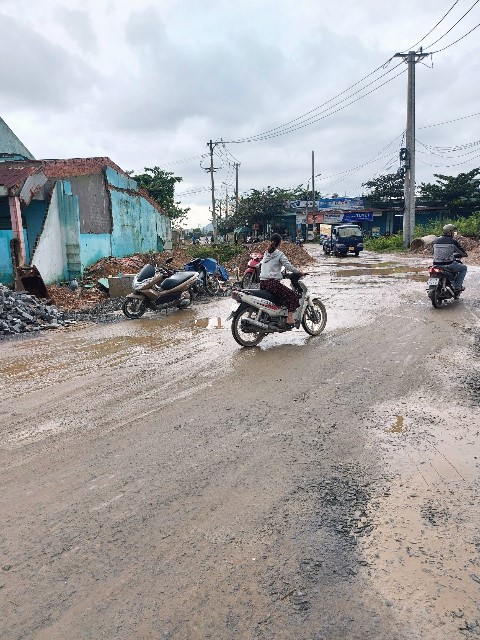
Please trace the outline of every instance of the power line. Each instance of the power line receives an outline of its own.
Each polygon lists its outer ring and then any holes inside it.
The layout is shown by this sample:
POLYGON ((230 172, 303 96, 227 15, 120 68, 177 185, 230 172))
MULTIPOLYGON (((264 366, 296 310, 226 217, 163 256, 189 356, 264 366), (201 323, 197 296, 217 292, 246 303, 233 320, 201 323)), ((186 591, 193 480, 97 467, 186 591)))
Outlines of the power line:
POLYGON ((417 139, 418 142, 423 146, 428 149, 434 149, 438 151, 453 152, 477 146, 480 144, 480 140, 478 141, 474 141, 470 142, 460 145, 441 147, 441 146, 430 145, 422 142, 417 139))
POLYGON ((296 126, 272 135, 265 135, 255 138, 236 141, 231 141, 231 143, 256 142, 281 136, 306 127, 316 122, 318 122, 342 110, 368 96, 369 95, 395 79, 407 71, 406 69, 405 69, 388 80, 343 106, 320 117, 314 119, 309 122, 302 123, 296 126))
POLYGON ((469 31, 466 33, 461 37, 455 41, 439 50, 430 53, 432 54, 432 55, 443 51, 454 45, 465 38, 467 36, 480 26, 480 23, 479 23, 469 31))
MULTIPOLYGON (((426 47, 428 49, 429 49, 434 45, 441 40, 451 31, 452 31, 455 26, 461 22, 476 5, 480 0, 475 0, 475 1, 471 7, 463 14, 459 20, 450 27, 442 36, 426 47)), ((438 51, 436 52, 431 52, 433 53, 437 53, 438 51)))
POLYGON ((465 164, 480 157, 480 155, 473 157, 461 162, 449 165, 433 165, 429 163, 425 162, 419 158, 418 159, 422 164, 435 168, 448 168, 457 166, 465 164))
POLYGON ((459 0, 456 0, 454 3, 435 26, 417 42, 409 47, 409 48, 403 51, 403 53, 407 52, 410 50, 414 50, 414 48, 418 45, 434 31, 448 15, 456 5, 457 4, 459 0))
MULTIPOLYGON (((283 124, 258 134, 237 140, 229 141, 238 144, 244 142, 248 142, 253 141, 257 138, 262 137, 279 130, 288 127, 296 122, 304 121, 307 116, 318 111, 327 104, 329 104, 358 85, 381 69, 383 69, 391 62, 392 58, 391 58, 362 78, 339 93, 316 107, 298 117, 283 124)), ((384 74, 358 91, 361 91, 389 73, 401 65, 397 65, 384 74)), ((348 100, 348 97, 344 99, 348 100)))
POLYGON ((455 122, 472 117, 480 115, 480 111, 476 113, 472 114, 466 116, 451 120, 424 126, 420 127, 418 127, 418 129, 422 129, 434 127, 455 122))
POLYGON ((199 155, 190 157, 165 163, 161 163, 161 167, 165 167, 180 164, 184 164, 188 162, 194 161, 208 156, 208 154, 203 154, 199 155))

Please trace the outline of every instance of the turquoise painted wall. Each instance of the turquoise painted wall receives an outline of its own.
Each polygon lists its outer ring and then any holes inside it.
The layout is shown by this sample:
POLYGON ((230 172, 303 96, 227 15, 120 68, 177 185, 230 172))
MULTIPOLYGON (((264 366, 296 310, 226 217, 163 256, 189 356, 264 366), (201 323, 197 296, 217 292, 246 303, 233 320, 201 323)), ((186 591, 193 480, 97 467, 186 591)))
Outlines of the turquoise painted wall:
POLYGON ((122 189, 126 189, 134 191, 138 191, 138 184, 132 179, 128 177, 118 173, 113 169, 107 166, 105 172, 106 179, 108 184, 114 187, 122 189))
MULTIPOLYGON (((13 231, 9 230, 0 230, 0 283, 7 285, 12 285, 14 282, 14 275, 11 258, 10 247, 10 242, 13 238, 13 231)), ((28 242, 26 233, 24 230, 24 239, 26 251, 28 256, 28 242)))
POLYGON ((13 270, 11 262, 10 249, 10 241, 13 237, 13 232, 10 230, 0 230, 0 281, 4 284, 12 284, 14 279, 13 270))
POLYGON ((38 236, 41 230, 46 212, 46 201, 32 200, 28 207, 22 210, 22 214, 24 218, 28 241, 29 250, 27 252, 27 260, 30 261, 31 257, 30 253, 33 249, 38 236))
POLYGON ((159 214, 151 204, 141 196, 135 196, 125 192, 110 190, 113 223, 112 236, 112 255, 117 257, 129 255, 138 252, 157 251, 157 233, 156 218, 159 214))
POLYGON ((82 267, 85 268, 93 264, 103 258, 112 255, 111 250, 111 238, 110 234, 80 234, 80 250, 82 261, 82 267))

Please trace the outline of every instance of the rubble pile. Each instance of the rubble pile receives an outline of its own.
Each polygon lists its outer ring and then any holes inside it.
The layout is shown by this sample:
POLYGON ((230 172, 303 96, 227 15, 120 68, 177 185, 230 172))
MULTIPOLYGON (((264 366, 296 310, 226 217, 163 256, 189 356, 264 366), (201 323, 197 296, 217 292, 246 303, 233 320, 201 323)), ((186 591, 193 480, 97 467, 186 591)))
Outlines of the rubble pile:
MULTIPOLYGON (((463 261, 468 265, 480 265, 480 242, 473 238, 462 236, 457 236, 456 239, 466 250, 469 256, 463 261)), ((432 254, 432 247, 430 243, 425 246, 420 246, 410 251, 417 255, 419 254, 430 258, 432 254)))
POLYGON ((49 304, 45 301, 40 301, 34 296, 24 292, 18 292, 12 291, 7 287, 0 285, 0 339, 5 336, 27 332, 35 332, 44 329, 53 329, 75 323, 75 321, 64 317, 64 314, 53 305, 49 304))

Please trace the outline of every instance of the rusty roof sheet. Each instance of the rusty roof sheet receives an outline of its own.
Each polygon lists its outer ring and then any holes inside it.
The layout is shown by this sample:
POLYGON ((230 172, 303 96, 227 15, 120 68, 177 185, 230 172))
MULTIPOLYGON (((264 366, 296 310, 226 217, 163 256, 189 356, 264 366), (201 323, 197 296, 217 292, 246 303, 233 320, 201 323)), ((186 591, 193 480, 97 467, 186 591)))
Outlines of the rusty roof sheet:
POLYGON ((31 175, 39 171, 43 168, 36 163, 19 161, 14 162, 0 162, 0 185, 10 188, 22 186, 26 179, 31 175))
MULTIPOLYGON (((132 178, 108 157, 95 157, 91 158, 51 159, 40 160, 0 162, 0 184, 8 188, 22 186, 28 176, 41 171, 48 179, 62 179, 77 176, 90 175, 101 172, 107 167, 128 178, 132 178)), ((147 200, 161 215, 166 215, 165 210, 143 189, 139 188, 138 193, 147 200)))
POLYGON ((110 167, 122 175, 129 177, 122 169, 107 157, 94 157, 92 158, 51 159, 42 160, 45 175, 49 178, 66 178, 74 176, 89 175, 100 172, 106 167, 110 167))

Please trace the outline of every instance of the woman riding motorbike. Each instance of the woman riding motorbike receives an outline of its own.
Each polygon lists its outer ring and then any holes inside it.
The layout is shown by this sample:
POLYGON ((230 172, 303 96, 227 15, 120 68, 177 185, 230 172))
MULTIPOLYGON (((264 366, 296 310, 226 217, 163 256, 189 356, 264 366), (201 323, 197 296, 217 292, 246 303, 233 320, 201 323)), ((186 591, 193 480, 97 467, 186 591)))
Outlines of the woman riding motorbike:
POLYGON ((286 306, 288 311, 287 320, 287 325, 293 328, 294 324, 293 313, 299 305, 298 295, 290 288, 281 283, 282 276, 281 267, 285 267, 287 270, 297 274, 304 275, 301 271, 294 267, 288 260, 284 253, 278 249, 282 241, 282 237, 278 233, 274 233, 271 238, 271 244, 265 252, 261 262, 260 281, 260 289, 269 291, 277 296, 282 305, 286 306))

